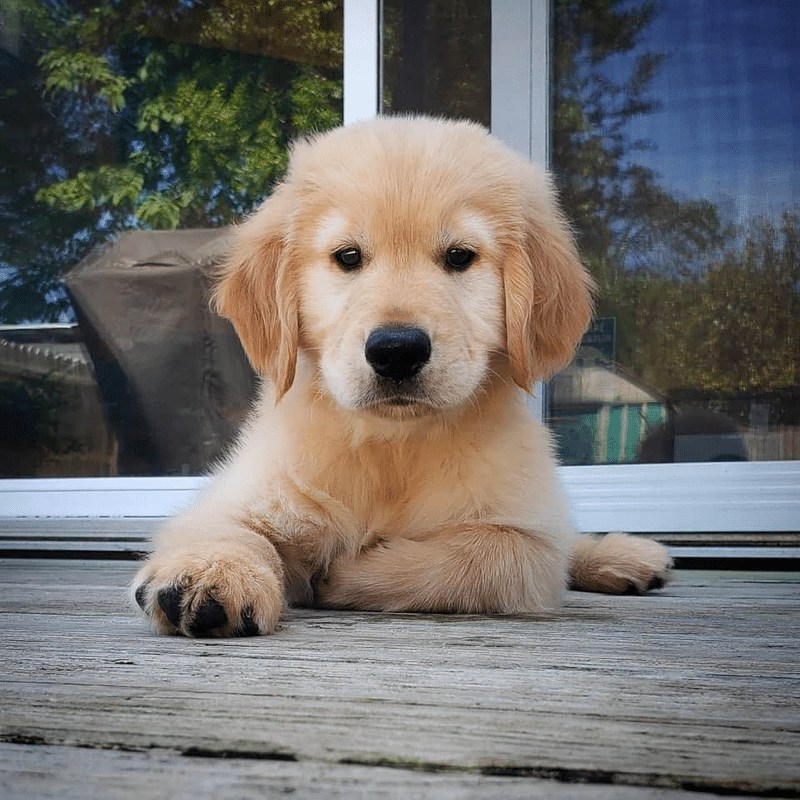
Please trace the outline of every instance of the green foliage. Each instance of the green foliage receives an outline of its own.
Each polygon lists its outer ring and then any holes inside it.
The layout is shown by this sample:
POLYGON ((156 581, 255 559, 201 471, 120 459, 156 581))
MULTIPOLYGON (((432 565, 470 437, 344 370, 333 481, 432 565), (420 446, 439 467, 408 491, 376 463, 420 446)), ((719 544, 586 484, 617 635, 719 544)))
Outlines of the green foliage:
POLYGON ((74 92, 87 91, 108 102, 111 111, 118 112, 124 105, 124 93, 132 81, 113 72, 106 58, 85 52, 76 52, 60 46, 45 53, 38 63, 43 73, 43 84, 45 93, 63 90, 74 92))
POLYGON ((131 168, 103 165, 92 171, 82 171, 73 178, 63 180, 41 189, 35 194, 37 200, 67 211, 93 210, 98 206, 120 206, 127 203, 129 205, 138 199, 142 191, 143 179, 142 175, 131 168))
POLYGON ((665 331, 674 343, 674 351, 668 366, 672 385, 694 386, 725 393, 760 391, 800 384, 800 262, 798 248, 800 237, 800 216, 788 213, 783 215, 780 227, 766 220, 755 221, 740 247, 731 247, 718 259, 712 260, 687 292, 672 289, 670 305, 681 314, 662 314, 665 331))
POLYGON ((765 220, 755 221, 740 241, 735 239, 720 253, 706 262, 704 268, 687 278, 641 270, 626 272, 612 300, 623 340, 617 346, 621 361, 653 387, 684 388, 730 396, 750 392, 764 392, 800 384, 800 265, 797 243, 800 238, 800 216, 786 213, 779 227, 765 220))
POLYGON ((3 8, 22 32, 0 96, 0 114, 14 123, 0 130, 4 167, 0 172, 0 219, 8 232, 0 247, 0 317, 6 321, 62 318, 70 312, 57 277, 93 245, 124 229, 221 226, 239 220, 267 194, 286 168, 288 142, 296 135, 329 128, 341 122, 341 3, 309 0, 200 0, 196 2, 132 0, 92 6, 70 0, 12 0, 3 8))
MULTIPOLYGON (((119 30, 101 58, 76 48, 96 46, 99 34, 108 37, 107 25, 98 25, 99 11, 74 26, 79 33, 73 48, 53 48, 40 59, 46 93, 57 88, 74 92, 87 91, 97 100, 106 100, 112 113, 126 109, 126 122, 133 122, 136 131, 129 131, 128 152, 121 168, 104 165, 58 182, 40 191, 37 198, 64 210, 103 208, 104 212, 131 214, 141 224, 152 227, 171 227, 227 224, 243 214, 270 188, 285 167, 287 142, 293 134, 330 127, 340 121, 341 83, 333 77, 315 68, 229 51, 158 41, 119 30), (128 73, 127 77, 113 74, 111 64, 115 62, 128 73)), ((198 22, 197 41, 211 40, 210 19, 220 20, 221 7, 208 7, 208 15, 198 22)), ((300 5, 291 25, 310 21, 320 9, 300 5)), ((230 15, 234 6, 226 5, 228 26, 243 20, 230 15)), ((252 6, 240 4, 236 7, 249 19, 252 6)), ((146 3, 137 12, 128 14, 138 20, 146 3)), ((281 4, 266 3, 271 11, 281 4)))

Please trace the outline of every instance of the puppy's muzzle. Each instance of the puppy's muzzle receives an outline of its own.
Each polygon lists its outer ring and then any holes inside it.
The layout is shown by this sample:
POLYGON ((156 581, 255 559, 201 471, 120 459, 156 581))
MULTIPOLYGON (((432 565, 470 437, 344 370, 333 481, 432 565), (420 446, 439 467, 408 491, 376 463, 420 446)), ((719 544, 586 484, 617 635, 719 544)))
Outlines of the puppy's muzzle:
POLYGON ((429 360, 431 353, 431 339, 422 328, 411 326, 386 326, 374 329, 369 335, 365 345, 365 358, 377 375, 396 383, 412 379, 429 360))

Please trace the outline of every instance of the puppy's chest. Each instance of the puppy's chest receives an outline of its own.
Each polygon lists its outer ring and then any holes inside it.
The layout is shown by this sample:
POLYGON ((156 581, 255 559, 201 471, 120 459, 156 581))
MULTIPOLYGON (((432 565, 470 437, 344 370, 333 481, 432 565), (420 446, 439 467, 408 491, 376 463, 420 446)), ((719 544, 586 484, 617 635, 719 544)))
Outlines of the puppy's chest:
POLYGON ((397 453, 391 455, 353 463, 337 472, 334 480, 329 484, 328 491, 350 511, 366 539, 394 534, 413 537, 450 524, 454 521, 481 515, 492 505, 493 487, 486 481, 477 481, 466 465, 422 453, 416 458, 399 458, 397 453))

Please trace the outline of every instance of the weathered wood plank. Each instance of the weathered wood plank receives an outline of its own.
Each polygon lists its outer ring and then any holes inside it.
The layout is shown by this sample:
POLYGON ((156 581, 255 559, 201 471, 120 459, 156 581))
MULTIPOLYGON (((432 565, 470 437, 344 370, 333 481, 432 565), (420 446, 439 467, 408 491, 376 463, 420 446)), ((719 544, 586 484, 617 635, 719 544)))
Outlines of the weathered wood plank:
MULTIPOLYGON (((188 757, 165 750, 126 752, 62 747, 0 744, 0 795, 8 800, 124 800, 129 798, 168 797, 172 800, 196 800, 202 798, 245 800, 290 795, 297 800, 320 798, 326 800, 435 798, 439 800, 463 800, 467 798, 513 800, 686 800, 683 791, 612 785, 566 784, 544 779, 512 777, 495 777, 467 772, 436 773, 369 766, 232 758, 188 757)), ((717 795, 692 793, 693 800, 708 800, 717 795)))
POLYGON ((449 769, 655 787, 788 793, 800 790, 800 588, 796 575, 681 575, 681 582, 654 596, 617 598, 569 593, 564 609, 546 617, 462 617, 293 611, 277 636, 223 641, 155 637, 125 606, 124 589, 135 564, 4 561, 0 567, 0 625, 4 641, 0 661, 0 735, 10 742, 29 736, 48 744, 233 753, 331 763, 392 764, 414 768, 449 769))

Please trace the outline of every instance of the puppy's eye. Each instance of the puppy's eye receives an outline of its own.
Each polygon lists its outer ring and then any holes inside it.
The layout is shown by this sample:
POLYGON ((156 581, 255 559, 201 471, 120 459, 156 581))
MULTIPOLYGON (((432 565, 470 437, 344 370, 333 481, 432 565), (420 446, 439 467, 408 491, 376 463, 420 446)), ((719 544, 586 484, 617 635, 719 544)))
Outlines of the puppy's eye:
POLYGON ((456 271, 461 271, 465 270, 472 264, 475 259, 477 254, 473 251, 465 248, 449 248, 445 254, 445 263, 448 269, 456 271))
POLYGON ((348 271, 358 268, 362 262, 362 255, 359 249, 352 247, 347 247, 334 252, 333 257, 341 268, 348 271))

